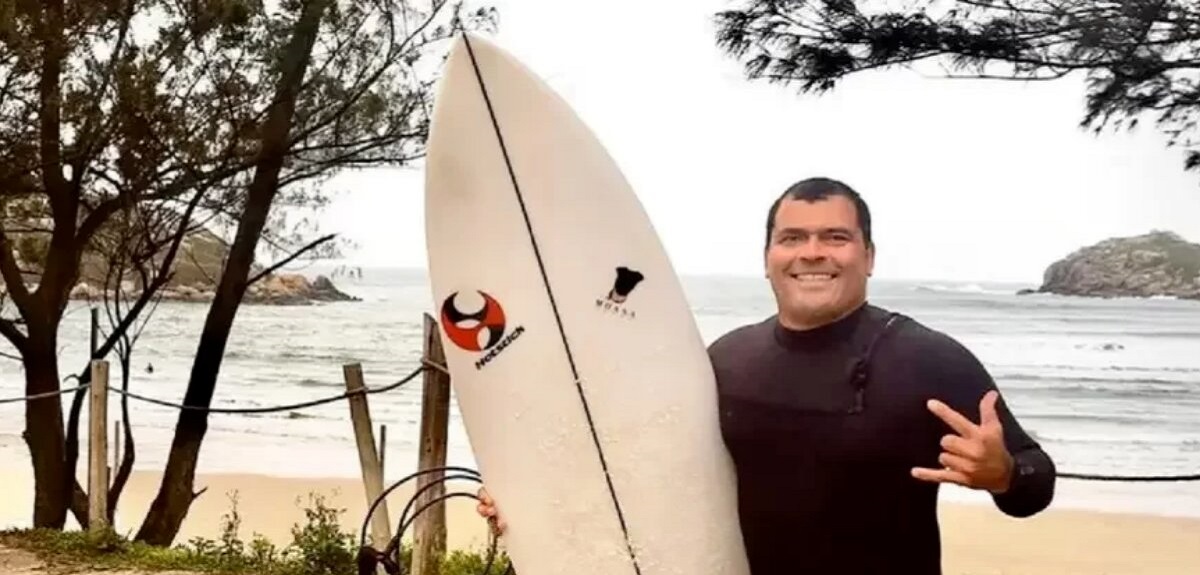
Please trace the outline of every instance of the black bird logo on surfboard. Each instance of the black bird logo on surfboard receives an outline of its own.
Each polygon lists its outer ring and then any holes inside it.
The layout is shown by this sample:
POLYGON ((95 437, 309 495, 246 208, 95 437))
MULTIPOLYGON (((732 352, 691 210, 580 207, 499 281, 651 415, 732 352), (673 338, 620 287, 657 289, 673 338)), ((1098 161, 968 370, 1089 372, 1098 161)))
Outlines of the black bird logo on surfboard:
POLYGON ((616 277, 614 283, 607 296, 610 301, 620 304, 624 302, 632 291, 645 277, 642 273, 624 266, 616 267, 616 277))

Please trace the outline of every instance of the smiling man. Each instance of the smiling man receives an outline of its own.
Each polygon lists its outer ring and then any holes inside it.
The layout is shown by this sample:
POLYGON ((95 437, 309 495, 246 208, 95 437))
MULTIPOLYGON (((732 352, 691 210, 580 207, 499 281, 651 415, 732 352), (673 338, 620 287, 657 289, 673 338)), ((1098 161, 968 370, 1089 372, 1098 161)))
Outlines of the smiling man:
MULTIPOLYGON (((1052 460, 1022 429, 1000 399, 995 383, 975 356, 951 337, 904 316, 867 303, 867 284, 876 259, 868 206, 852 188, 835 180, 816 178, 798 182, 782 194, 770 208, 766 222, 765 269, 777 302, 777 312, 765 320, 733 330, 708 346, 717 380, 722 434, 736 466, 740 521, 753 575, 811 573, 847 575, 893 573, 940 575, 941 549, 937 510, 939 484, 952 483, 990 493, 997 508, 1012 517, 1027 517, 1047 508, 1053 497, 1056 473, 1052 460)), ((486 490, 481 489, 479 512, 504 527, 486 490)))
POLYGON ((990 492, 997 507, 1010 516, 1025 517, 1043 510, 1053 498, 1054 463, 1022 429, 1000 400, 994 382, 977 359, 957 341, 914 320, 867 303, 867 284, 876 259, 869 208, 856 192, 840 181, 819 178, 799 182, 780 195, 767 214, 765 269, 777 302, 777 313, 763 321, 734 330, 709 346, 719 387, 722 431, 737 468, 740 519, 754 575, 805 573, 941 573, 937 497, 939 484, 948 482, 990 492))

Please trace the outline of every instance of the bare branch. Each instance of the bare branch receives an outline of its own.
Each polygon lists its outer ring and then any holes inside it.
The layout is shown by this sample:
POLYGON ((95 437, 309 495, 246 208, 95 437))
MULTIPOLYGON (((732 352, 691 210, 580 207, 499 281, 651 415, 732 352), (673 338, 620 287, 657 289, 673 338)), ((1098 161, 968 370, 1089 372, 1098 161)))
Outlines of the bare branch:
MULTIPOLYGON (((9 295, 21 316, 27 319, 30 313, 31 304, 31 297, 20 269, 13 254, 14 247, 9 240, 3 225, 0 225, 0 276, 2 276, 9 295)), ((6 329, 0 323, 0 332, 10 339, 14 344, 18 344, 18 339, 14 339, 6 329)), ((24 342, 23 336, 20 336, 19 341, 24 342)))
POLYGON ((246 285, 249 286, 270 275, 276 271, 307 252, 317 247, 334 239, 337 234, 329 234, 311 242, 284 259, 270 266, 258 274, 250 278, 246 285))

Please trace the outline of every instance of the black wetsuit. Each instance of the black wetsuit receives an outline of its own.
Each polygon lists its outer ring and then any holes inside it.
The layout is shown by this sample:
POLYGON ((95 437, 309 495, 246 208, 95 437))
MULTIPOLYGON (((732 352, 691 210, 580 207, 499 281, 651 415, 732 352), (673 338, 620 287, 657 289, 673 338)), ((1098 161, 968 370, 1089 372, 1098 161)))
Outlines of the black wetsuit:
MULTIPOLYGON (((913 466, 939 468, 940 439, 953 430, 925 407, 928 399, 937 398, 978 424, 980 398, 996 385, 979 361, 960 343, 907 317, 867 304, 840 321, 811 331, 789 331, 773 318, 729 332, 708 348, 717 374, 722 432, 737 469, 740 520, 753 575, 941 574, 940 536, 936 513, 938 485, 911 477, 913 466)), ((1053 497, 1055 474, 1053 462, 1019 426, 1001 400, 997 404, 1009 450, 1016 462, 1011 490, 992 498, 999 509, 1012 516, 1029 516, 1045 508, 1053 497)))

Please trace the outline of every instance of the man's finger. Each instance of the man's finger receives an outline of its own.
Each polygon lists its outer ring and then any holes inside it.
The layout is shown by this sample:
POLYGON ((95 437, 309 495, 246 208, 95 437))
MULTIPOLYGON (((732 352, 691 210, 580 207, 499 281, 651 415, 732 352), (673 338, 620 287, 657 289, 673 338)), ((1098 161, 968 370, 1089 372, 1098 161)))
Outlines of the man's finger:
POLYGON ((954 435, 944 435, 940 443, 942 449, 949 453, 971 459, 980 459, 983 455, 984 448, 979 442, 966 439, 960 436, 954 435))
POLYGON ((995 406, 999 396, 997 390, 991 390, 984 395, 980 403, 981 425, 986 426, 999 425, 999 418, 995 406))
POLYGON ((977 426, 969 420, 940 401, 930 399, 927 404, 928 409, 936 415, 961 435, 966 436, 971 436, 975 434, 977 430, 977 426))
POLYGON ((912 468, 912 476, 917 479, 930 482, 951 483, 967 486, 967 479, 965 475, 957 471, 946 469, 912 468))
POLYGON ((964 475, 964 477, 968 477, 976 473, 978 465, 974 460, 949 453, 942 453, 937 460, 950 471, 958 472, 964 475))

